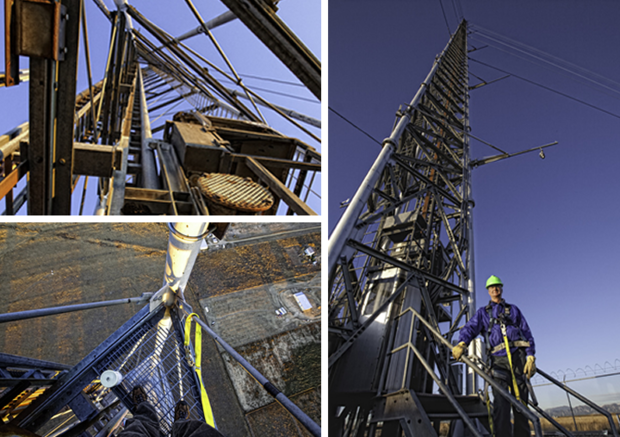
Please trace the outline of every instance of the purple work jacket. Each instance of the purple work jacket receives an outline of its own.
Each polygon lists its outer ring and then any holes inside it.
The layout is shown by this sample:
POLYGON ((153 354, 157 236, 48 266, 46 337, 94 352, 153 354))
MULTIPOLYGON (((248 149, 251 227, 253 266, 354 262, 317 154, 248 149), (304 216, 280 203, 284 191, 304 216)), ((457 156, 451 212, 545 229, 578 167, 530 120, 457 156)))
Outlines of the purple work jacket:
MULTIPOLYGON (((509 342, 513 342, 519 340, 524 340, 529 342, 530 346, 526 348, 526 355, 535 355, 535 344, 531 331, 525 318, 517 306, 510 304, 510 312, 507 318, 506 328, 509 342)), ((478 309, 474 316, 461 328, 459 340, 468 344, 477 336, 482 333, 483 337, 488 329, 490 321, 489 315, 485 306, 478 309)), ((489 335, 489 342, 492 349, 504 341, 499 322, 491 328, 489 335)), ((505 310, 505 301, 498 304, 491 301, 492 313, 494 318, 498 319, 500 314, 504 314, 505 310)), ((506 356, 506 350, 503 349, 493 354, 495 356, 506 356)), ((518 347, 511 347, 511 353, 515 351, 518 347)))

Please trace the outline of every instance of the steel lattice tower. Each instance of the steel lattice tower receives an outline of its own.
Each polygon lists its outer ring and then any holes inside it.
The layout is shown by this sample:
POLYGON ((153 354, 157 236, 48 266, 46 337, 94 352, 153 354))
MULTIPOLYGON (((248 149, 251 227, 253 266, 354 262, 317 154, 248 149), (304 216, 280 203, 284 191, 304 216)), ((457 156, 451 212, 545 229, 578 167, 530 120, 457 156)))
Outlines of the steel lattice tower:
MULTIPOLYGON (((429 322, 431 327, 440 330, 440 324, 449 323, 443 335, 449 342, 464 314, 470 316, 474 312, 471 199, 468 103, 467 24, 463 21, 435 63, 408 107, 400 109, 392 134, 384 141, 382 150, 332 235, 329 244, 329 351, 330 435, 373 435, 381 422, 381 436, 405 435, 431 435, 432 426, 426 411, 434 382, 423 366, 436 367, 453 393, 461 393, 460 366, 454 367, 447 347, 434 339, 417 315, 429 322)), ((468 382, 467 393, 475 389, 472 377, 468 382)))
POLYGON ((80 215, 83 209, 88 177, 97 179, 95 215, 215 215, 258 214, 317 215, 307 201, 319 206, 320 152, 301 140, 284 135, 268 123, 262 111, 266 111, 318 144, 321 139, 311 129, 321 128, 318 120, 268 101, 245 85, 210 30, 237 18, 300 82, 319 101, 321 68, 320 62, 278 15, 276 2, 224 0, 227 12, 206 23, 190 0, 185 1, 199 24, 198 28, 176 38, 152 22, 126 0, 115 0, 117 11, 110 11, 101 0, 94 0, 110 23, 110 40, 104 76, 99 81, 91 76, 87 28, 83 0, 47 1, 7 0, 5 7, 5 73, 0 75, 1 86, 14 86, 29 80, 29 121, 0 136, 0 156, 1 170, 0 199, 6 205, 2 212, 12 216, 27 202, 29 215, 70 215, 80 198, 72 194, 84 179, 80 215), (182 42, 201 32, 207 35, 227 68, 221 68, 182 42), (76 96, 79 41, 83 36, 90 85, 76 96), (180 112, 156 127, 155 110, 172 109, 184 102, 192 107, 180 112), (19 70, 20 57, 30 57, 29 70, 19 70), (154 138, 162 130, 164 138, 154 138))

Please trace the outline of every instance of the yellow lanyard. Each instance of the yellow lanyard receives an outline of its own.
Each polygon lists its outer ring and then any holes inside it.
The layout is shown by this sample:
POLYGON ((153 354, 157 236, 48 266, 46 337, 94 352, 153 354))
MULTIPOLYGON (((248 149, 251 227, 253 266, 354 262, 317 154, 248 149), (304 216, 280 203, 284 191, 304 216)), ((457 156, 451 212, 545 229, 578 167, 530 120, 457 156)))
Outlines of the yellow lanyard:
POLYGON ((486 387, 485 390, 486 403, 488 415, 488 422, 490 427, 491 435, 495 437, 494 426, 493 419, 491 411, 491 406, 490 397, 488 391, 489 387, 486 387))
POLYGON ((505 343, 506 351, 509 363, 512 379, 513 384, 514 394, 517 400, 521 402, 519 391, 514 372, 513 367, 510 348, 506 333, 506 327, 502 322, 501 329, 505 343))
MULTIPOLYGON (((194 367, 200 384, 201 400, 206 423, 214 428, 215 426, 213 415, 208 396, 204 386, 201 374, 201 351, 202 329, 198 326, 196 326, 195 335, 195 360, 191 360, 190 364, 194 367)), ((185 330, 184 345, 189 358, 191 359, 190 338, 190 334, 193 315, 198 318, 197 314, 193 313, 187 316, 185 323, 185 330)))

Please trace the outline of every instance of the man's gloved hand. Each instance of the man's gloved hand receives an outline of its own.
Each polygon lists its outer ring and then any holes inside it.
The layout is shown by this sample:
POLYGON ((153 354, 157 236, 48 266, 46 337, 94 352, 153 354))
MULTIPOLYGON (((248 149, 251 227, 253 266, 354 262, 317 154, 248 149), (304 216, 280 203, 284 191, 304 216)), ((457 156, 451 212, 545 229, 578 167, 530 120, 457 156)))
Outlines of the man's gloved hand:
POLYGON ((459 360, 460 358, 467 349, 467 346, 465 342, 460 342, 453 348, 452 353, 453 355, 456 360, 459 360))
POLYGON ((535 356, 527 356, 526 365, 525 363, 524 370, 524 374, 528 377, 526 378, 531 379, 534 375, 536 372, 535 356))

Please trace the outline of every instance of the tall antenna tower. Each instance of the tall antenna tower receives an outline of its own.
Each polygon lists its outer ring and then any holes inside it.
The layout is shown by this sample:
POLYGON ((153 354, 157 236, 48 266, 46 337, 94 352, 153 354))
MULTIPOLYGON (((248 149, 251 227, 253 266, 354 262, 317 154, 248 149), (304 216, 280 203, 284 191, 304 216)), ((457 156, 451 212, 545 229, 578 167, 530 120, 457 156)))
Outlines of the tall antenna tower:
MULTIPOLYGON (((449 422, 448 436, 455 437, 493 435, 488 387, 493 387, 493 396, 502 397, 531 421, 535 436, 542 437, 541 416, 565 435, 573 435, 539 406, 531 386, 528 399, 518 400, 492 376, 479 338, 472 342, 468 353, 455 362, 452 357, 453 337, 464 320, 469 320, 475 313, 472 215, 471 168, 534 151, 553 146, 556 142, 511 154, 496 148, 501 154, 475 160, 470 160, 468 97, 467 22, 463 20, 445 48, 437 57, 429 73, 409 105, 399 109, 392 133, 383 143, 383 148, 335 229, 329 241, 329 436, 435 437, 439 435, 442 422, 449 422), (484 379, 485 389, 481 391, 478 386, 484 379)), ((588 405, 606 417, 613 435, 619 434, 610 413, 537 367, 537 373, 552 384, 588 405)))
MULTIPOLYGON (((449 350, 428 333, 420 317, 438 332, 440 323, 449 322, 450 327, 445 336, 449 342, 463 316, 474 312, 471 199, 468 98, 467 24, 463 20, 436 61, 410 104, 400 110, 392 133, 383 143, 382 150, 333 233, 329 243, 329 359, 330 435, 360 435, 365 430, 372 436, 381 423, 381 436, 400 435, 401 430, 427 435, 432 426, 422 404, 432 392, 434 381, 424 366, 437 367, 454 393, 462 393, 458 371, 452 366, 449 350)), ((467 387, 470 394, 475 388, 472 377, 467 387)))

